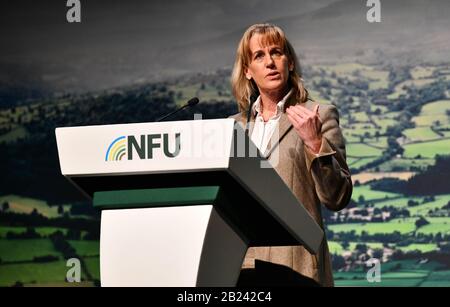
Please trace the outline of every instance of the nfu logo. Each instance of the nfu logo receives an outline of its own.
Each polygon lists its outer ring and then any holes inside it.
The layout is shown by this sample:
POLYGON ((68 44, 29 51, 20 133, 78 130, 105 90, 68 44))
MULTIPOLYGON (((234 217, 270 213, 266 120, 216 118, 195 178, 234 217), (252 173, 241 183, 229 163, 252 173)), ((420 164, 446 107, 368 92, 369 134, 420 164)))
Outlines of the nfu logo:
POLYGON ((165 133, 163 134, 156 134, 140 135, 139 137, 131 136, 121 136, 112 141, 106 152, 105 161, 133 160, 133 154, 136 153, 139 159, 152 159, 154 154, 154 150, 159 148, 160 151, 162 146, 163 154, 167 157, 172 158, 177 156, 180 151, 180 133, 176 133, 169 139, 169 134, 165 133), (169 148, 175 148, 171 152, 169 148))

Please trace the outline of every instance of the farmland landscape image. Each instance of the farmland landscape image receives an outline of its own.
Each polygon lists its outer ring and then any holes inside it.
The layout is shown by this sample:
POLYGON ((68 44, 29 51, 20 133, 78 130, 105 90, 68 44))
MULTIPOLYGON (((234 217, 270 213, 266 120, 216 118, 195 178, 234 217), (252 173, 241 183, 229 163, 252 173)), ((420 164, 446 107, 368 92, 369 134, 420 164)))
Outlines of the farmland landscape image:
MULTIPOLYGON (((304 79, 311 99, 323 104, 334 104, 339 111, 341 127, 346 141, 347 161, 354 185, 351 203, 340 212, 322 211, 331 255, 336 286, 404 286, 411 287, 450 286, 450 61, 449 26, 443 10, 450 5, 443 1, 428 2, 415 0, 409 8, 402 6, 406 1, 393 1, 379 27, 369 32, 374 41, 364 41, 366 34, 349 31, 350 20, 372 30, 365 20, 366 1, 330 0, 307 5, 301 11, 281 12, 274 18, 261 15, 261 19, 278 24, 284 29, 298 51, 304 79), (402 30, 428 32, 421 42, 412 42, 407 34, 394 37, 392 16, 404 23, 402 30), (369 282, 367 261, 372 258, 380 259, 381 281, 369 282), (408 16, 418 14, 426 19, 414 25, 408 23, 408 16), (354 19, 355 9, 363 21, 354 19), (315 30, 322 21, 326 25, 315 30), (436 31, 422 30, 427 27, 436 31)), ((6 55, 0 64, 15 72, 14 79, 0 74, 0 236, 0 286, 74 286, 66 281, 67 259, 79 258, 82 266, 82 286, 100 286, 99 257, 100 213, 60 173, 54 129, 58 127, 127 123, 150 122, 176 109, 195 96, 201 100, 197 106, 178 113, 169 120, 192 120, 195 113, 201 113, 203 119, 224 118, 238 111, 229 83, 237 39, 248 24, 243 21, 232 29, 230 24, 226 24, 227 31, 199 38, 166 52, 157 49, 154 54, 161 55, 160 62, 174 58, 172 65, 183 68, 175 72, 171 66, 157 78, 142 75, 131 77, 125 81, 112 79, 97 87, 86 81, 88 74, 82 69, 51 72, 27 85, 29 75, 14 69, 15 57, 6 55), (192 54, 183 64, 179 59, 187 53, 192 54), (198 53, 200 44, 212 47, 198 53), (203 54, 205 61, 204 67, 197 65, 203 54)), ((108 63, 108 57, 116 57, 112 51, 103 58, 108 63)), ((269 1, 260 0, 254 3, 268 5, 269 1)), ((86 71, 92 66, 84 63, 86 71)), ((286 0, 286 7, 294 3, 286 0)))

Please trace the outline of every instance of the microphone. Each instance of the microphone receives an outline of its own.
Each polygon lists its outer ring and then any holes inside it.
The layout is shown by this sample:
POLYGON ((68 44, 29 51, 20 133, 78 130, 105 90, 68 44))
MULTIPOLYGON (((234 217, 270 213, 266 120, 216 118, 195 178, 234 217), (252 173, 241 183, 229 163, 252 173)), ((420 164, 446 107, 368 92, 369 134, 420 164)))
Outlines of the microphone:
POLYGON ((196 97, 192 97, 187 103, 181 107, 158 119, 154 122, 158 122, 161 121, 178 112, 187 107, 191 107, 194 106, 199 103, 199 99, 196 97))
POLYGON ((249 124, 250 118, 252 111, 252 107, 255 102, 256 101, 258 96, 257 94, 253 94, 252 96, 251 94, 249 108, 247 114, 247 119, 246 124, 245 133, 248 137, 249 129, 249 124))

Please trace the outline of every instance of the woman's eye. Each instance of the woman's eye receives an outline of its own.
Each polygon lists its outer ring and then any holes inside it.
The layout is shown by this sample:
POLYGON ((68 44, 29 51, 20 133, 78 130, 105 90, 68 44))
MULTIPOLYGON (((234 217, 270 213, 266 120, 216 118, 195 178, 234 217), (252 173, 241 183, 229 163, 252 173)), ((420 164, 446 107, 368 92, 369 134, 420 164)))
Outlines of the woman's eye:
POLYGON ((281 56, 282 54, 280 51, 276 50, 271 53, 276 56, 281 56))

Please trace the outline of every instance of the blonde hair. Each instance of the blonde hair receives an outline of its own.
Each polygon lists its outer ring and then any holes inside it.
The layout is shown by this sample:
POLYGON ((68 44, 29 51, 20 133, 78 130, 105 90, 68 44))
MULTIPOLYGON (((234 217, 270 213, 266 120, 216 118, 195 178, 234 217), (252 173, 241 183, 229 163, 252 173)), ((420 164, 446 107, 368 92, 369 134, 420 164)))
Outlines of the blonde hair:
POLYGON ((277 26, 267 23, 262 24, 254 24, 247 29, 240 40, 236 53, 236 57, 231 77, 232 92, 237 101, 240 113, 247 113, 249 106, 250 98, 258 93, 258 89, 254 80, 248 80, 245 75, 245 70, 251 62, 251 52, 249 43, 254 34, 259 34, 263 36, 262 44, 267 45, 278 45, 282 47, 284 53, 288 58, 289 62, 293 64, 293 70, 289 72, 288 84, 293 90, 293 94, 296 98, 296 102, 305 102, 308 98, 308 93, 303 84, 303 80, 301 76, 301 68, 294 49, 286 37, 283 31, 277 26))

